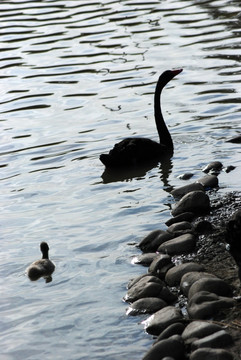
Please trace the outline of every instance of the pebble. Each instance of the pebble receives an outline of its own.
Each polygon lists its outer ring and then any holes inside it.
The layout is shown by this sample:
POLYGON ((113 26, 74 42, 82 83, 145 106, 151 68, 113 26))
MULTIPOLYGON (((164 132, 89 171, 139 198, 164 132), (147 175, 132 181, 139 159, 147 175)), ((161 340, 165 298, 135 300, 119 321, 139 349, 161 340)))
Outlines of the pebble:
POLYGON ((218 187, 218 179, 216 175, 205 175, 205 176, 197 180, 197 183, 199 183, 203 185, 205 189, 208 189, 218 187))
POLYGON ((192 212, 199 215, 201 214, 208 213, 210 209, 210 201, 208 195, 202 191, 193 191, 183 196, 179 202, 175 205, 171 213, 175 216, 182 213, 187 212, 192 212))
POLYGON ((158 335, 170 325, 178 322, 182 322, 183 321, 183 317, 180 310, 177 308, 173 306, 168 306, 158 311, 145 320, 143 323, 145 326, 145 330, 150 334, 154 335, 158 335))
POLYGON ((166 358, 169 359, 170 357, 176 360, 181 360, 184 358, 185 350, 184 344, 180 335, 174 335, 167 339, 162 340, 153 345, 143 358, 143 360, 155 360, 159 359, 161 360, 166 358))
POLYGON ((189 300, 194 294, 199 292, 202 291, 208 291, 220 296, 232 296, 232 287, 223 280, 218 278, 206 277, 205 279, 205 277, 198 280, 192 284, 189 290, 188 295, 189 300))
POLYGON ((214 333, 203 338, 197 340, 193 342, 191 347, 193 351, 199 348, 209 348, 207 347, 214 348, 223 348, 223 347, 231 345, 233 341, 232 336, 224 330, 220 330, 220 331, 214 333))
POLYGON ((133 263, 142 265, 143 266, 149 266, 158 255, 157 253, 144 253, 146 254, 142 254, 134 258, 133 263))
POLYGON ((187 180, 194 176, 194 174, 192 173, 185 173, 178 176, 178 178, 182 180, 187 180))
POLYGON ((190 192, 199 190, 204 192, 205 190, 204 186, 200 183, 196 182, 195 183, 191 183, 175 189, 171 191, 171 195, 176 199, 181 197, 190 192))
POLYGON ((225 172, 228 173, 234 170, 236 167, 232 165, 230 165, 226 167, 225 172))
POLYGON ((195 338, 199 339, 210 335, 223 329, 220 325, 212 323, 205 321, 195 320, 197 321, 193 321, 189 324, 187 326, 183 332, 182 335, 183 340, 186 341, 195 338))
POLYGON ((218 161, 213 161, 215 162, 212 162, 205 166, 202 170, 202 171, 206 173, 219 174, 223 167, 223 164, 222 163, 218 161))
POLYGON ((187 263, 186 263, 175 266, 169 270, 168 271, 166 274, 165 279, 166 283, 170 286, 176 286, 180 284, 181 279, 183 275, 189 272, 196 271, 203 271, 205 270, 203 266, 193 262, 189 262, 187 263))
POLYGON ((173 238, 175 236, 170 233, 166 231, 162 230, 155 230, 150 233, 140 242, 138 246, 144 253, 151 252, 155 252, 160 245, 164 242, 173 238))
POLYGON ((143 298, 138 300, 131 304, 128 308, 126 312, 126 315, 130 315, 135 316, 141 314, 151 314, 167 306, 166 302, 159 298, 153 297, 149 297, 147 298, 143 298))
POLYGON ((189 222, 193 220, 195 216, 195 214, 191 212, 186 212, 181 214, 180 214, 172 218, 169 219, 164 223, 168 226, 172 225, 172 224, 184 221, 188 221, 189 222))
POLYGON ((218 296, 216 294, 205 291, 201 291, 197 293, 189 300, 187 308, 188 313, 191 318, 196 319, 204 319, 209 318, 216 314, 222 309, 233 307, 235 304, 235 300, 231 298, 218 296))
POLYGON ((152 262, 149 267, 148 272, 154 274, 158 273, 158 271, 166 265, 170 264, 171 262, 171 257, 169 255, 165 254, 161 254, 157 255, 156 253, 156 257, 152 262))
POLYGON ((196 245, 196 241, 195 236, 189 233, 182 235, 175 238, 171 240, 165 242, 158 247, 157 251, 160 252, 165 253, 169 255, 177 255, 189 252, 193 250, 194 249, 196 245))
POLYGON ((204 272, 201 272, 193 271, 187 273, 182 276, 180 284, 180 288, 183 294, 187 297, 188 295, 189 290, 193 283, 203 278, 216 278, 216 276, 212 274, 204 272))
POLYGON ((201 348, 200 348, 192 353, 190 357, 190 360, 206 360, 204 359, 211 360, 233 360, 233 356, 229 351, 222 349, 201 348))
POLYGON ((177 335, 181 335, 183 332, 185 328, 185 325, 182 323, 179 322, 172 324, 168 326, 165 330, 163 330, 156 340, 155 343, 159 341, 171 337, 169 336, 177 335))

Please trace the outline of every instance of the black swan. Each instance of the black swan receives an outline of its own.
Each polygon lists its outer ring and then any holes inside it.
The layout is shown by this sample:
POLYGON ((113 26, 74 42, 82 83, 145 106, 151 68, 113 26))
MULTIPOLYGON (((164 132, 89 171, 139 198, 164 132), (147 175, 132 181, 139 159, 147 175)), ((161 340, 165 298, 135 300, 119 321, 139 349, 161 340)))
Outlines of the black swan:
POLYGON ((108 168, 113 168, 133 166, 143 164, 160 158, 165 155, 169 155, 171 157, 173 154, 173 144, 171 136, 164 121, 161 109, 161 99, 160 99, 162 90, 168 82, 182 71, 182 68, 177 70, 168 70, 162 73, 157 82, 154 97, 154 113, 157 130, 159 135, 160 143, 159 143, 147 138, 139 138, 135 137, 131 138, 127 138, 116 144, 112 150, 110 150, 109 154, 100 154, 100 161, 108 168))
POLYGON ((40 247, 40 249, 42 253, 42 259, 36 261, 31 264, 27 269, 27 274, 28 276, 32 281, 37 280, 41 277, 48 277, 54 272, 55 268, 55 267, 54 263, 50 260, 48 255, 49 247, 47 243, 45 242, 41 242, 40 247))

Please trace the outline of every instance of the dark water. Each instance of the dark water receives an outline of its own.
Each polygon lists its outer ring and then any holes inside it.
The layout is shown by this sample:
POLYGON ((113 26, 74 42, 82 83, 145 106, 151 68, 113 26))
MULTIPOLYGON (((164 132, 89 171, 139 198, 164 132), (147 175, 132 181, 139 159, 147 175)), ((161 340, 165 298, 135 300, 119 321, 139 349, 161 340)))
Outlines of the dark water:
POLYGON ((0 217, 1 241, 1 359, 8 360, 28 359, 38 360, 42 357, 49 359, 140 359, 151 343, 138 319, 126 318, 125 312, 126 305, 121 301, 128 280, 146 270, 131 264, 131 257, 139 252, 132 244, 154 228, 166 228, 163 224, 170 215, 170 207, 173 201, 168 191, 174 186, 184 185, 176 176, 186 172, 193 172, 196 178, 202 176, 201 168, 213 159, 236 167, 234 172, 220 174, 220 192, 240 189, 240 145, 225 143, 225 139, 237 135, 240 131, 241 107, 240 103, 241 75, 240 52, 240 1, 196 1, 192 0, 178 1, 56 1, 1 1, 0 6, 0 76, 1 82, 0 113, 1 136, 0 141, 1 213, 0 217), (98 158, 99 154, 108 151, 114 143, 124 137, 138 134, 157 139, 153 116, 153 92, 159 74, 166 69, 180 67, 184 69, 167 87, 163 93, 163 112, 174 141, 175 153, 171 161, 125 178, 101 177, 104 169, 98 158), (43 239, 50 244, 50 255, 56 264, 56 270, 51 283, 29 281, 25 274, 26 266, 40 256, 39 244, 43 239))

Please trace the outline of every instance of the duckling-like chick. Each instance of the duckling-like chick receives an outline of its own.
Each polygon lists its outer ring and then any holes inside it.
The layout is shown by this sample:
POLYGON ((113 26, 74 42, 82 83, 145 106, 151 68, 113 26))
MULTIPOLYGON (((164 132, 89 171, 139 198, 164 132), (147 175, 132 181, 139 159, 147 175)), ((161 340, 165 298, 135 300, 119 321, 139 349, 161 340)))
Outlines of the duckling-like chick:
POLYGON ((29 278, 33 281, 37 280, 41 277, 50 277, 50 275, 54 272, 55 268, 55 267, 54 263, 50 260, 48 255, 49 247, 47 243, 45 242, 41 242, 40 247, 40 249, 42 253, 42 259, 36 261, 31 264, 27 269, 27 274, 29 278))

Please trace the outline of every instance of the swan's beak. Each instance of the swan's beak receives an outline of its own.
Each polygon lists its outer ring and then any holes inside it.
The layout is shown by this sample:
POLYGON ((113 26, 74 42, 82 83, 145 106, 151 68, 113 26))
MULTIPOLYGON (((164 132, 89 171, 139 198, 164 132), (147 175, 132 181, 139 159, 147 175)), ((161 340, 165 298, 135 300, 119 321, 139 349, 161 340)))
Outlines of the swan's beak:
POLYGON ((184 70, 182 69, 174 69, 176 70, 172 70, 173 76, 175 76, 182 72, 184 70))

